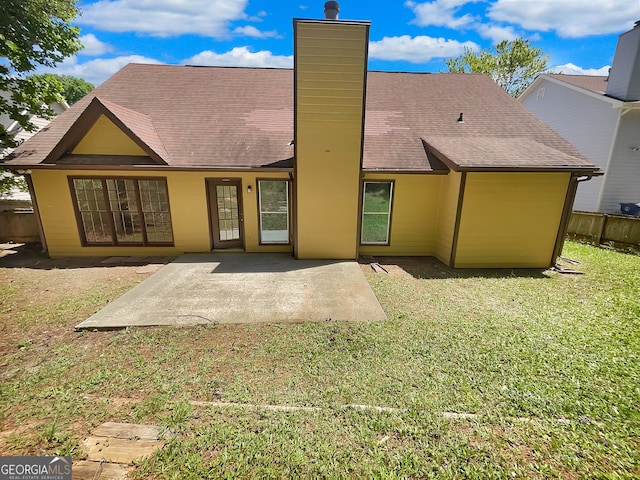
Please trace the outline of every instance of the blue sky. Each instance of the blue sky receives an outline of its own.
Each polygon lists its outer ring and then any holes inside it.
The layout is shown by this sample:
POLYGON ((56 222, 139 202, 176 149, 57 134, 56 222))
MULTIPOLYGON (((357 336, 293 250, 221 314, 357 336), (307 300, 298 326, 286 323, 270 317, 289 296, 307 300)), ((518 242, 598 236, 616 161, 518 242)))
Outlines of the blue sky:
MULTIPOLYGON (((446 71, 445 59, 462 54, 465 47, 475 50, 487 48, 504 39, 510 40, 520 37, 530 40, 547 54, 554 72, 605 75, 612 62, 618 35, 632 28, 635 21, 640 20, 640 0, 480 0, 384 1, 346 0, 341 2, 340 20, 371 20, 369 69, 376 70, 435 72, 446 71)), ((174 64, 273 67, 292 67, 293 57, 292 18, 323 18, 323 0, 277 1, 253 0, 85 0, 80 3, 82 13, 75 23, 80 27, 84 50, 57 67, 53 72, 81 77, 97 85, 129 62, 174 64)))

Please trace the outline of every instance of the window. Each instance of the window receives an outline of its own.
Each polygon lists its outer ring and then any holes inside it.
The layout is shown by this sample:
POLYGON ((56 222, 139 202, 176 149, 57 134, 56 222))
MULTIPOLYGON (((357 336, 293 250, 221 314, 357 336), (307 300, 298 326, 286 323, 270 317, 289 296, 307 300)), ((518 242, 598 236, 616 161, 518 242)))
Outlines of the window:
POLYGON ((289 244, 289 182, 285 180, 258 180, 259 204, 260 243, 265 244, 289 244))
POLYGON ((72 178, 71 188, 74 199, 81 237, 84 245, 173 245, 173 238, 166 179, 162 178, 137 179, 125 178, 72 178))
POLYGON ((392 198, 393 190, 393 182, 387 181, 364 181, 361 235, 361 244, 389 244, 390 224, 392 198))

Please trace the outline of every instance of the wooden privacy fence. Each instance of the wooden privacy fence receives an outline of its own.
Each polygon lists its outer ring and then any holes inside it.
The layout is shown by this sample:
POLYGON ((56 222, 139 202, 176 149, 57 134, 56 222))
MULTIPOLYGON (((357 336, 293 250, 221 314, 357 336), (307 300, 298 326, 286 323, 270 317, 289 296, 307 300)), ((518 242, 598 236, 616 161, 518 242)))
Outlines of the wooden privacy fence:
POLYGON ((12 241, 17 243, 40 242, 37 218, 33 211, 10 210, 0 211, 0 242, 12 241))
POLYGON ((574 211, 571 216, 568 227, 567 235, 586 240, 595 244, 601 244, 609 242, 621 243, 631 245, 640 245, 640 217, 599 213, 574 211))

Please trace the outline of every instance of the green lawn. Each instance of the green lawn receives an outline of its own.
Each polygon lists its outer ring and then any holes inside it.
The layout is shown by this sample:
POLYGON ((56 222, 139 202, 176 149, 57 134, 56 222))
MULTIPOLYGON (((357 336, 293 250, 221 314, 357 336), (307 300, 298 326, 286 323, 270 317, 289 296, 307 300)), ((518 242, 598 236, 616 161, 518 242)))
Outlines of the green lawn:
MULTIPOLYGON (((584 275, 563 275, 549 271, 461 271, 409 261, 387 274, 366 273, 389 319, 380 323, 321 323, 205 326, 182 328, 154 328, 69 335, 46 344, 29 342, 28 335, 3 358, 0 413, 1 430, 19 431, 0 437, 0 454, 67 453, 82 458, 79 442, 95 426, 105 421, 137 422, 169 426, 174 434, 160 452, 143 462, 135 472, 138 478, 398 478, 638 478, 640 469, 640 257, 568 241, 563 255, 579 261, 584 275), (284 411, 261 407, 266 404, 315 408, 284 411), (386 410, 362 409, 353 405, 390 407, 386 410), (450 412, 474 415, 451 418, 450 412)), ((0 286, 0 316, 17 291, 0 286)))

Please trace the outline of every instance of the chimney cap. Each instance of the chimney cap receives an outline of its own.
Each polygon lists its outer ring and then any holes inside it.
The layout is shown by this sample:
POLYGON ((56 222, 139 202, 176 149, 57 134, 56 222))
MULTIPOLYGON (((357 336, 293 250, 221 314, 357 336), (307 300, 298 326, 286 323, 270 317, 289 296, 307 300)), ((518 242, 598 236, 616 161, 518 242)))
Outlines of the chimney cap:
POLYGON ((338 1, 327 1, 324 5, 324 10, 326 19, 334 20, 338 19, 338 16, 340 8, 338 1))

